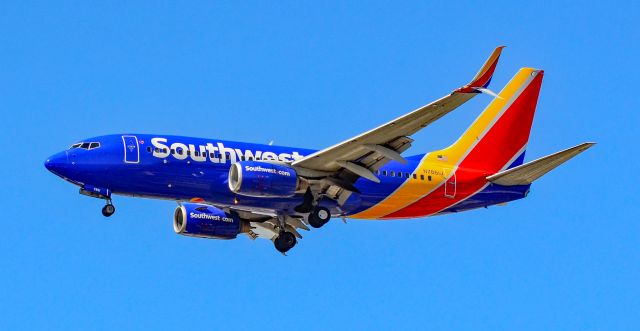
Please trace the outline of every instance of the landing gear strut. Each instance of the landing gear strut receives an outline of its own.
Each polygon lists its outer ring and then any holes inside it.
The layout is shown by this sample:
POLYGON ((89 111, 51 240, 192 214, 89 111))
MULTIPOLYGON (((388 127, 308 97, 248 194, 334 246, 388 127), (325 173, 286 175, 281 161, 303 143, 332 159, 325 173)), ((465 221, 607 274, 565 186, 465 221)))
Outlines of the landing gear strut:
POLYGON ((304 195, 303 202, 299 205, 294 208, 295 211, 299 213, 306 213, 310 212, 313 208, 314 202, 314 196, 310 188, 307 188, 307 189, 304 195))
POLYGON ((293 233, 285 231, 281 231, 278 236, 274 241, 274 245, 277 250, 282 253, 285 253, 295 246, 297 242, 295 235, 293 233))
POLYGON ((326 224, 330 220, 331 216, 329 209, 320 206, 316 206, 311 212, 308 217, 308 221, 311 226, 315 228, 319 228, 326 224))
POLYGON ((102 208, 102 212, 103 216, 108 217, 112 216, 115 212, 115 207, 112 203, 111 200, 108 200, 106 205, 102 208))

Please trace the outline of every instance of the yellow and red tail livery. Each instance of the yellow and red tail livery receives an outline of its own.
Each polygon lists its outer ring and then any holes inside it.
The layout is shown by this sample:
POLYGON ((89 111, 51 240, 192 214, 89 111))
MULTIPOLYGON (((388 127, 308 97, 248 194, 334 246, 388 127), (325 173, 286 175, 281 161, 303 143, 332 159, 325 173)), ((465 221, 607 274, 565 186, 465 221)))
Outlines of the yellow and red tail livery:
POLYGON ((452 207, 488 185, 487 176, 496 173, 521 161, 528 140, 543 76, 543 71, 524 67, 514 77, 456 142, 447 148, 426 154, 415 170, 415 174, 425 174, 431 178, 426 184, 408 180, 387 198, 372 207, 352 216, 369 219, 376 218, 408 218, 432 215, 452 207))

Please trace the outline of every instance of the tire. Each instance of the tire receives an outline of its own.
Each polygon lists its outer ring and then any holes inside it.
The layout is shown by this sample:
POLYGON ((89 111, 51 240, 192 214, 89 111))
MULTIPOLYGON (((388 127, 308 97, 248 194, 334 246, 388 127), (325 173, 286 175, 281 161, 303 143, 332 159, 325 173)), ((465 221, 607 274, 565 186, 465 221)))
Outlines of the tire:
POLYGON ((330 212, 327 208, 323 207, 317 207, 309 214, 308 219, 308 221, 311 226, 315 228, 319 228, 323 226, 330 220, 331 216, 330 212))
POLYGON ((102 212, 103 216, 108 217, 112 216, 115 212, 115 207, 111 204, 107 204, 102 208, 102 212))
POLYGON ((278 237, 274 240, 274 245, 277 250, 282 253, 285 253, 295 246, 297 242, 296 238, 294 234, 290 232, 281 232, 278 237))

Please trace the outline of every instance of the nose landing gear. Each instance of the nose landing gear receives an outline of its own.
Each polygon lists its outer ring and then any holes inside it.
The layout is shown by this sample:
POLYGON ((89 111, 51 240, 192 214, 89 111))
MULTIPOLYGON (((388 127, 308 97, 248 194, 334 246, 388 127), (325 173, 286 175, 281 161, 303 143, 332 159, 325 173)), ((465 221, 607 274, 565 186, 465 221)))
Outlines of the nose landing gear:
POLYGON ((102 209, 102 215, 106 217, 112 216, 115 212, 115 208, 112 202, 111 197, 111 190, 103 188, 90 185, 85 185, 80 188, 79 193, 90 197, 106 200, 106 205, 102 209))
POLYGON ((112 203, 111 200, 108 200, 107 204, 102 208, 102 215, 106 217, 110 217, 111 216, 115 213, 115 207, 112 203))

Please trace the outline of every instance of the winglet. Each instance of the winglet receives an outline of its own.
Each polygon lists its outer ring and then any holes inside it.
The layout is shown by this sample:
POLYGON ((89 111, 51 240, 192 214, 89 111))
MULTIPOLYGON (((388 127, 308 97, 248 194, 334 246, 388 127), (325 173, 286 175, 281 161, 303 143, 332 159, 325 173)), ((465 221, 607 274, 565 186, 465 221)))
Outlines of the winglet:
POLYGON ((477 93, 481 92, 487 88, 492 78, 493 74, 495 70, 500 56, 502 51, 505 46, 500 46, 494 49, 494 50, 481 68, 471 81, 471 82, 459 89, 454 92, 462 93, 477 93))

